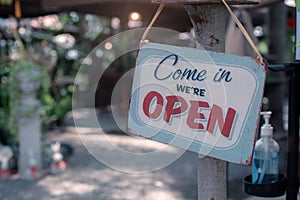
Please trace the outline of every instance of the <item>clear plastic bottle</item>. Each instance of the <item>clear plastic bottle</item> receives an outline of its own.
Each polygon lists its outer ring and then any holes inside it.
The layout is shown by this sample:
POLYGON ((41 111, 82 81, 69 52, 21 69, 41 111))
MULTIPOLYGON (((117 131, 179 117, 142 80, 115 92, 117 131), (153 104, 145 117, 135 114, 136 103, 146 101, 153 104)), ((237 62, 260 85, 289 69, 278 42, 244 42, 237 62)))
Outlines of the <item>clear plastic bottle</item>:
POLYGON ((271 116, 271 112, 269 111, 267 112, 262 112, 263 117, 265 122, 261 128, 261 138, 256 142, 254 150, 254 154, 252 166, 252 183, 257 184, 262 184, 274 182, 278 180, 279 168, 279 151, 280 151, 278 143, 273 139, 273 127, 269 124, 269 120, 271 116))

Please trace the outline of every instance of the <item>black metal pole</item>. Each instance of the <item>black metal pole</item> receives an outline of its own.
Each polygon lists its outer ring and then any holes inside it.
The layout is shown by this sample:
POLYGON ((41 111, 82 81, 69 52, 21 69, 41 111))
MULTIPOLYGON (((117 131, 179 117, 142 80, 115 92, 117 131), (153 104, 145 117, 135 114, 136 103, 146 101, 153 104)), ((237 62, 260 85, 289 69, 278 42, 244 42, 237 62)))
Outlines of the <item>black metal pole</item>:
POLYGON ((298 169, 299 141, 299 130, 300 98, 300 64, 296 62, 293 66, 293 69, 290 74, 289 93, 289 115, 288 128, 289 126, 288 135, 288 153, 287 174, 287 178, 288 178, 286 198, 288 200, 296 200, 298 195, 299 187, 298 169))

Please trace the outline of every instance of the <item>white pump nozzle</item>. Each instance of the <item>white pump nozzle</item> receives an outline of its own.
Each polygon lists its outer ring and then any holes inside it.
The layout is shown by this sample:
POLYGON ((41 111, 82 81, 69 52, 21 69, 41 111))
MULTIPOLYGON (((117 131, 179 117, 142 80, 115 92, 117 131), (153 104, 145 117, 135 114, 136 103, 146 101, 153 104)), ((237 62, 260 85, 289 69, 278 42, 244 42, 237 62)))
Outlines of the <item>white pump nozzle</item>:
POLYGON ((265 121, 265 124, 269 124, 269 120, 271 117, 272 112, 270 111, 264 111, 266 112, 261 112, 261 116, 262 114, 265 121))
POLYGON ((271 111, 267 111, 265 112, 261 112, 261 115, 263 115, 263 117, 265 121, 265 122, 261 128, 261 136, 272 136, 273 134, 273 128, 270 123, 269 121, 270 121, 271 116, 272 112, 271 111))

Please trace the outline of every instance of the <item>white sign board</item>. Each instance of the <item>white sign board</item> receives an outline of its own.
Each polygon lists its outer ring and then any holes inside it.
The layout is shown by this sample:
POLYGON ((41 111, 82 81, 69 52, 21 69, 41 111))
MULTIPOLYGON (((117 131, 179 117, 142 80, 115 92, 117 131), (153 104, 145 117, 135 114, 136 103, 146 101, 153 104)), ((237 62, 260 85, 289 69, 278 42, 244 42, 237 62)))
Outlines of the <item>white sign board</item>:
POLYGON ((150 43, 143 46, 140 50, 137 59, 132 91, 128 123, 128 130, 133 134, 138 135, 195 152, 231 162, 247 165, 251 162, 253 147, 256 137, 256 132, 258 124, 266 72, 264 67, 255 60, 248 57, 241 57, 189 48, 150 43))

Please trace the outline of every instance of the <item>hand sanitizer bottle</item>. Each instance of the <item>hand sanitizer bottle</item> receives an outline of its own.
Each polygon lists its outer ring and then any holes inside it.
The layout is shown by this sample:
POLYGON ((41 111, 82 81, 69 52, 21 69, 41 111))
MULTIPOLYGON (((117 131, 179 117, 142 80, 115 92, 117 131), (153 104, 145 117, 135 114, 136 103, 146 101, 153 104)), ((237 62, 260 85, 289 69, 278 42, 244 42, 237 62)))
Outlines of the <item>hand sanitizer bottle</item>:
POLYGON ((266 112, 261 112, 265 121, 265 122, 261 128, 261 138, 256 142, 254 150, 254 154, 252 166, 252 183, 257 184, 261 184, 270 183, 274 182, 278 180, 279 168, 279 146, 277 142, 273 138, 273 128, 269 122, 271 116, 271 112, 270 111, 266 112))

